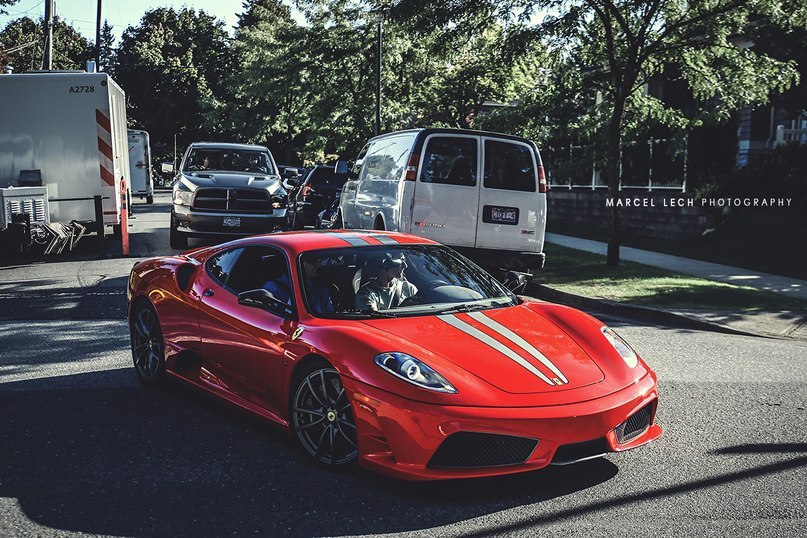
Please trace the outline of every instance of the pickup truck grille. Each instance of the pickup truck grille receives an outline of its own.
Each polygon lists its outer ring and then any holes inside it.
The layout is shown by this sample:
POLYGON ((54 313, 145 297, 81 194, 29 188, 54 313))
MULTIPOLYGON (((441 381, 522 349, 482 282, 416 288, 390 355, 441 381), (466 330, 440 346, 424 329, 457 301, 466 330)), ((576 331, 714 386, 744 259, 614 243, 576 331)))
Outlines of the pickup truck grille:
POLYGON ((272 202, 268 192, 262 190, 250 189, 199 188, 196 192, 192 206, 193 210, 251 213, 264 213, 272 211, 272 202))

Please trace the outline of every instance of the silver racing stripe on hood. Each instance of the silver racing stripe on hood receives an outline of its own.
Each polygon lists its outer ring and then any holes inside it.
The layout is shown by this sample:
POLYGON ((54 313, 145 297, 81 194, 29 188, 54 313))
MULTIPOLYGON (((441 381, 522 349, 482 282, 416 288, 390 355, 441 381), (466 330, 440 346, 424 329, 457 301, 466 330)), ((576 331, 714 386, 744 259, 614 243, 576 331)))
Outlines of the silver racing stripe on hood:
POLYGON ((506 327, 495 321, 481 312, 469 312, 468 316, 491 329, 512 342, 524 350, 554 373, 563 384, 567 384, 568 380, 557 367, 544 355, 531 344, 523 338, 506 327))
POLYGON ((518 364, 538 377, 551 386, 556 386, 556 383, 551 380, 533 365, 517 353, 473 326, 461 320, 452 314, 437 316, 440 320, 473 337, 499 352, 518 364))

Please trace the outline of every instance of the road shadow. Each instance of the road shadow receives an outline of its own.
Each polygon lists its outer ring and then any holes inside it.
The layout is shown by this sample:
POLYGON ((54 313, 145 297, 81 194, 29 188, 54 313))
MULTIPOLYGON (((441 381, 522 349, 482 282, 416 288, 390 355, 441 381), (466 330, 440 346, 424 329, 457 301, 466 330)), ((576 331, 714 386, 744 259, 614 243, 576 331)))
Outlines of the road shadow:
POLYGON ((52 279, 43 279, 34 281, 0 282, 0 321, 41 320, 78 320, 123 319, 127 316, 127 302, 126 291, 128 283, 128 275, 110 278, 102 278, 93 286, 58 286, 60 281, 52 279))
POLYGON ((106 378, 95 378, 98 374, 83 374, 73 381, 84 389, 26 390, 26 386, 39 387, 35 382, 19 382, 0 392, 0 418, 6 426, 1 445, 4 456, 0 462, 0 496, 16 498, 25 516, 40 525, 63 531, 132 536, 195 536, 211 534, 285 536, 335 535, 398 532, 432 528, 566 495, 600 484, 617 475, 618 467, 604 459, 569 467, 553 468, 510 477, 434 483, 410 483, 379 477, 363 471, 342 472, 310 463, 284 433, 175 383, 154 391, 130 384, 134 374, 129 369, 105 372, 106 378), (110 388, 109 374, 118 376, 117 388, 110 388))

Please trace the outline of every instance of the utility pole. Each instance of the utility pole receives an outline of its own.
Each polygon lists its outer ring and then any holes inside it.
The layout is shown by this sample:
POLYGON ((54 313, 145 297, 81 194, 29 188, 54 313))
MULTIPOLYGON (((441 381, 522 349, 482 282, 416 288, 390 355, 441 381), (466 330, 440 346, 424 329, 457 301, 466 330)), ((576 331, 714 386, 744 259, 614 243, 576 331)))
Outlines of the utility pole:
POLYGON ((377 33, 377 51, 376 86, 376 107, 375 130, 376 137, 380 134, 381 124, 380 116, 381 102, 381 80, 382 58, 382 27, 383 17, 381 13, 376 13, 377 33))
MULTIPOLYGON (((97 8, 96 31, 95 51, 96 61, 96 65, 100 67, 98 69, 100 72, 101 58, 101 51, 100 47, 101 39, 101 27, 102 5, 102 0, 97 0, 97 8)), ((106 66, 104 66, 104 70, 106 70, 106 66)))
POLYGON ((46 40, 45 47, 44 65, 43 68, 47 70, 52 70, 52 57, 53 51, 52 47, 53 41, 53 0, 45 0, 45 20, 44 18, 46 40))

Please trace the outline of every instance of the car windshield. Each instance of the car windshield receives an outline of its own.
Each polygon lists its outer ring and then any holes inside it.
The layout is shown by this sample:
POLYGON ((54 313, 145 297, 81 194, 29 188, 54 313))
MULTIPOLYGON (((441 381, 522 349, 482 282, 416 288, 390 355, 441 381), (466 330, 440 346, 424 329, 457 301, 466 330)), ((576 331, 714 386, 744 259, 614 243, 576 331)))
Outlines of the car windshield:
POLYGON ((316 317, 347 319, 428 315, 479 310, 518 304, 519 300, 491 276, 449 248, 437 245, 383 245, 375 247, 340 248, 306 252, 300 256, 298 266, 307 310, 316 317))
POLYGON ((273 175, 277 175, 273 162, 268 153, 264 151, 254 150, 242 150, 222 148, 193 148, 186 159, 183 171, 228 171, 243 172, 273 175))

